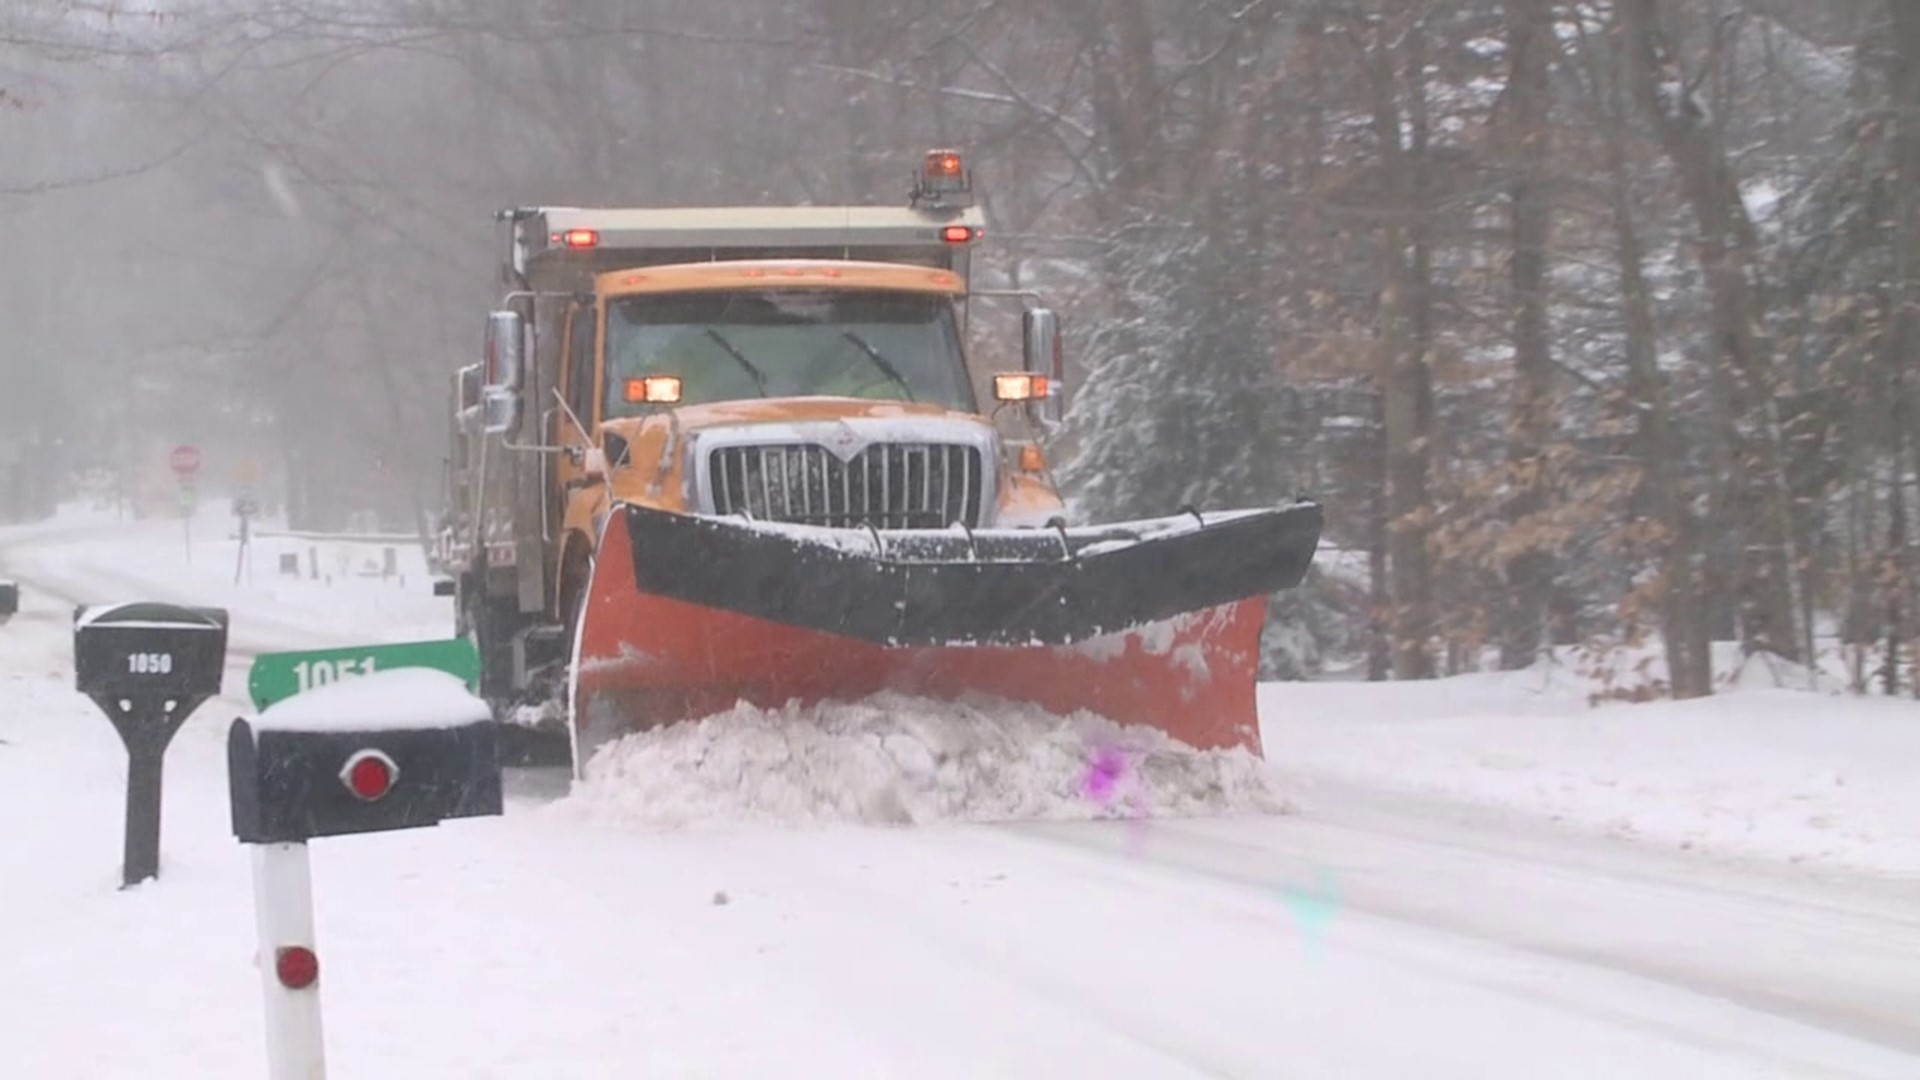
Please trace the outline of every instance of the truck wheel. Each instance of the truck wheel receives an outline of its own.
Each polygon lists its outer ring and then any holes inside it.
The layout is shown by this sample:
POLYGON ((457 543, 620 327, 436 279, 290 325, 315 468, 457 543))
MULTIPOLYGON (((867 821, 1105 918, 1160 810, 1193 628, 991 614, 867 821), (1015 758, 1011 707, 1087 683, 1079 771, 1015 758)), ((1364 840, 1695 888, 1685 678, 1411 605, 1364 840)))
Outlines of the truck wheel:
POLYGON ((480 696, 495 704, 497 712, 502 706, 511 707, 510 699, 514 696, 513 679, 512 637, 520 620, 511 600, 487 596, 479 575, 462 575, 456 595, 456 626, 458 635, 473 640, 480 657, 480 696))

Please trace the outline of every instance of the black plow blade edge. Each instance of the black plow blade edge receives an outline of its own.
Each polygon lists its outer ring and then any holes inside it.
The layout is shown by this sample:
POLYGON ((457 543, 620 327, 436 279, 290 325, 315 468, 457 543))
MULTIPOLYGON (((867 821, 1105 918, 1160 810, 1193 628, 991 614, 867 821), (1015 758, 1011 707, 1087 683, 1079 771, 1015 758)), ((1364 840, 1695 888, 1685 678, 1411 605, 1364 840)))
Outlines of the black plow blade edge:
POLYGON ((1036 529, 895 533, 774 526, 672 513, 626 504, 637 581, 642 592, 783 624, 893 646, 1065 644, 1300 585, 1313 559, 1323 525, 1320 506, 1305 501, 1288 507, 1060 530, 1036 529))

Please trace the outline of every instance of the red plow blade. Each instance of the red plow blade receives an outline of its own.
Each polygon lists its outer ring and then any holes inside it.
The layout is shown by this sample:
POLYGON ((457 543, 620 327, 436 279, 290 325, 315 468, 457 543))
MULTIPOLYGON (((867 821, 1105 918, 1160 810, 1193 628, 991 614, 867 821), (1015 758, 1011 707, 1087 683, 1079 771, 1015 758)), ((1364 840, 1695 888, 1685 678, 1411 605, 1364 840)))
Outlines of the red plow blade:
MULTIPOLYGON (((886 690, 946 701, 981 695, 1037 705, 1062 716, 1084 709, 1122 724, 1154 727, 1197 749, 1238 747, 1261 753, 1254 695, 1267 592, 1297 584, 1318 541, 1319 510, 1277 521, 1269 530, 1274 556, 1260 563, 1253 584, 1140 583, 1140 566, 1117 564, 1111 571, 1097 569, 1102 554, 1122 546, 1105 532, 1082 538, 1039 531, 1038 543, 1055 545, 1051 564, 1030 559, 957 560, 943 548, 935 561, 848 552, 845 545, 816 545, 805 535, 622 506, 608 517, 576 638, 571 703, 575 768, 581 772, 596 748, 631 732, 710 715, 742 701, 764 708, 857 699, 886 690), (1192 596, 1246 588, 1241 597, 1093 633, 1070 607, 1075 588, 1097 591, 1108 622, 1175 604, 1172 587, 1192 596), (941 629, 940 621, 905 611, 882 630, 875 621, 912 598, 921 606, 954 607, 946 626, 994 626, 992 635, 941 629), (984 612, 967 598, 1013 594, 994 583, 1006 575, 1021 574, 1018 604, 984 612), (1059 555, 1061 537, 1085 540, 1084 558, 1059 555), (1135 579, 1079 583, 1064 578, 1118 572, 1135 579), (875 570, 899 568, 904 576, 893 592, 875 570), (1036 565, 1058 567, 1051 579, 1034 578, 1036 565), (1129 589, 1127 599, 1104 599, 1107 591, 1129 589), (928 577, 929 566, 960 585, 928 577), (831 627, 866 627, 858 636, 831 627)), ((1247 533, 1220 534, 1208 541, 1244 552, 1247 533)), ((1149 534, 1140 544, 1178 544, 1149 534)), ((977 547, 990 551, 993 536, 985 533, 977 547)))

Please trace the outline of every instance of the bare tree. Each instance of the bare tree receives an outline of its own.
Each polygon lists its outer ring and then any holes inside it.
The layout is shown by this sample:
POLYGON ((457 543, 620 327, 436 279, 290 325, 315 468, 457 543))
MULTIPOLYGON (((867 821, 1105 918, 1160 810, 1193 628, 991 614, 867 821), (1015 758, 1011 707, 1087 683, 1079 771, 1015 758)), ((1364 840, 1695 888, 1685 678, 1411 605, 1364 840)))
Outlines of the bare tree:
POLYGON ((1517 549, 1506 561, 1505 576, 1510 595, 1502 628, 1501 665, 1507 668, 1525 668, 1539 656, 1547 616, 1552 580, 1552 553, 1537 535, 1527 536, 1532 517, 1544 510, 1548 492, 1547 443, 1552 434, 1552 373, 1547 265, 1552 217, 1549 166, 1551 151, 1549 118, 1553 84, 1549 77, 1554 15, 1552 0, 1518 0, 1507 5, 1510 78, 1505 91, 1508 109, 1505 138, 1510 148, 1512 177, 1508 189, 1511 242, 1510 268, 1513 303, 1514 379, 1507 452, 1514 489, 1505 507, 1509 524, 1523 535, 1517 549))
POLYGON ((1730 525, 1723 551, 1733 570, 1731 590, 1740 612, 1742 641, 1749 652, 1766 651, 1797 658, 1806 655, 1794 614, 1792 533, 1782 484, 1784 467, 1773 404, 1777 381, 1774 347, 1758 282, 1762 279, 1758 236, 1747 210, 1724 143, 1724 128, 1695 92, 1703 73, 1687 71, 1673 49, 1656 0, 1619 0, 1620 26, 1633 53, 1633 94, 1673 164, 1696 225, 1694 245, 1709 296, 1717 434, 1724 448, 1725 481, 1717 490, 1716 517, 1730 525))

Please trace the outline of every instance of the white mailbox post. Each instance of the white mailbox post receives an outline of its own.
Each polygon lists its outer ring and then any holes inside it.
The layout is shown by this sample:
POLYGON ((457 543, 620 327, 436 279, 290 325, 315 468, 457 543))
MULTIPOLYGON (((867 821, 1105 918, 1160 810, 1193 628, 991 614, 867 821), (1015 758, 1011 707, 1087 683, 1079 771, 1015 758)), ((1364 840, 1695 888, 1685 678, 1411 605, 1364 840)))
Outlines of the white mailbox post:
POLYGON ((300 694, 267 708, 255 722, 236 718, 229 731, 228 759, 233 832, 251 851, 271 1080, 319 1080, 325 1073, 319 989, 321 977, 307 845, 312 838, 433 826, 446 819, 502 813, 501 779, 491 707, 469 693, 461 678, 431 669, 407 668, 385 671, 300 694))

